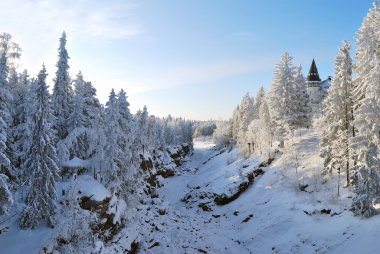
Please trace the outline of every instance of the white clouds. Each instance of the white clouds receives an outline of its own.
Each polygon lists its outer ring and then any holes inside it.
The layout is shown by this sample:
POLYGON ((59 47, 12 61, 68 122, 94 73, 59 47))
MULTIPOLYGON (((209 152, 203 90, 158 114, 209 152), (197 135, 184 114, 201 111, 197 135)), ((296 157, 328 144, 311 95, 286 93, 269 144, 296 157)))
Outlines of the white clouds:
POLYGON ((21 1, 23 0, 2 0, 0 4, 0 16, 2 20, 0 24, 0 32, 8 32, 12 34, 16 42, 20 44, 25 53, 21 60, 23 65, 32 71, 34 75, 44 61, 47 66, 50 74, 56 60, 58 40, 64 29, 68 35, 69 41, 73 43, 81 42, 102 41, 117 39, 123 39, 140 35, 144 32, 133 14, 133 8, 135 7, 131 1, 102 1, 80 0, 55 1, 43 0, 21 1))
POLYGON ((1 4, 0 15, 7 22, 2 22, 0 28, 4 29, 6 25, 13 26, 19 31, 29 33, 32 31, 35 35, 45 37, 54 34, 59 34, 64 30, 73 37, 84 39, 109 39, 122 38, 139 35, 142 32, 132 14, 133 4, 129 1, 102 1, 80 0, 57 1, 41 0, 30 1, 14 0, 3 0, 1 4))

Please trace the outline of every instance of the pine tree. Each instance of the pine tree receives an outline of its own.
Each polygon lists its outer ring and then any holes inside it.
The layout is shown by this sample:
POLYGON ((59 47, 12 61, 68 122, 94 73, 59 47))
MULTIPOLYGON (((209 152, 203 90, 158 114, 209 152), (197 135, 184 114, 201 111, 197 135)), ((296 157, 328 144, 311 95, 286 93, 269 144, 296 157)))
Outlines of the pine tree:
POLYGON ((112 89, 109 98, 108 102, 106 103, 105 116, 105 135, 107 138, 104 150, 104 154, 105 170, 103 173, 103 177, 105 181, 106 186, 117 191, 120 185, 120 179, 119 179, 121 172, 122 159, 124 154, 119 145, 119 139, 121 135, 121 130, 119 124, 120 115, 118 101, 114 89, 112 89))
POLYGON ((292 64, 293 58, 287 53, 282 55, 280 63, 276 67, 274 75, 274 79, 269 91, 270 97, 270 110, 272 118, 272 124, 274 131, 275 138, 283 144, 285 136, 294 130, 295 114, 293 106, 294 93, 295 81, 294 79, 295 75, 295 69, 292 64))
POLYGON ((239 106, 239 119, 237 133, 237 140, 242 152, 248 152, 248 143, 246 139, 246 135, 248 128, 249 124, 253 121, 254 117, 254 100, 250 96, 248 92, 243 98, 239 106))
POLYGON ((302 73, 302 66, 300 66, 296 69, 295 76, 295 85, 293 97, 294 97, 294 101, 293 106, 294 104, 295 120, 295 124, 294 122, 295 127, 308 127, 310 124, 310 116, 311 112, 310 111, 309 98, 307 92, 305 80, 305 78, 302 73))
POLYGON ((357 46, 356 59, 355 70, 357 73, 357 77, 355 80, 355 89, 353 92, 354 105, 356 109, 361 103, 361 100, 365 97, 365 93, 367 84, 365 81, 365 78, 374 67, 375 57, 380 58, 380 52, 378 47, 380 40, 378 35, 380 32, 379 22, 380 16, 380 8, 377 2, 375 0, 373 8, 369 12, 363 21, 361 26, 357 34, 356 41, 357 39, 356 48, 357 46))
POLYGON ((57 143, 57 147, 59 158, 62 162, 73 157, 78 157, 85 160, 89 159, 93 156, 95 151, 99 149, 97 141, 100 141, 99 137, 103 135, 99 132, 103 132, 101 124, 102 120, 102 108, 96 96, 96 89, 92 86, 91 82, 85 82, 80 71, 74 81, 75 90, 74 101, 74 108, 68 120, 68 128, 69 132, 65 139, 61 140, 57 143))
POLYGON ((11 163, 6 153, 7 145, 7 125, 4 119, 8 111, 7 104, 9 96, 8 90, 6 89, 7 79, 6 80, 7 73, 6 56, 3 51, 0 58, 0 214, 6 213, 8 209, 12 202, 12 196, 8 188, 7 181, 7 176, 4 174, 10 174, 10 171, 9 171, 11 163))
POLYGON ((325 122, 323 134, 324 138, 321 143, 321 155, 324 159, 325 172, 331 173, 333 169, 346 171, 347 181, 347 185, 349 185, 349 177, 350 159, 351 157, 350 150, 352 134, 352 129, 351 124, 353 120, 352 110, 353 104, 351 95, 353 90, 352 77, 352 60, 350 56, 350 46, 345 40, 336 59, 335 64, 335 75, 332 82, 325 105, 325 113, 324 122, 325 122))
POLYGON ((68 120, 73 110, 73 93, 71 85, 71 82, 68 71, 69 69, 68 61, 69 57, 66 48, 66 35, 64 31, 60 40, 60 45, 58 51, 58 58, 56 76, 54 81, 53 96, 52 100, 53 104, 54 114, 56 118, 55 128, 57 132, 57 136, 58 140, 62 140, 68 135, 69 129, 69 125, 68 120))
POLYGON ((12 96, 8 89, 8 78, 7 80, 8 72, 7 57, 4 50, 0 57, 0 167, 1 171, 0 172, 9 176, 13 175, 10 158, 8 150, 8 141, 9 133, 10 113, 9 109, 11 101, 12 96))
POLYGON ((260 87, 256 95, 254 102, 254 110, 253 117, 254 119, 258 119, 259 118, 259 114, 260 108, 264 99, 265 93, 265 91, 263 86, 260 86, 260 87))
POLYGON ((21 228, 34 228, 39 224, 41 220, 45 220, 50 227, 54 227, 55 221, 54 217, 56 212, 56 196, 55 182, 58 176, 58 168, 56 162, 57 161, 55 148, 53 144, 54 134, 52 127, 54 119, 50 103, 50 97, 46 83, 46 70, 44 65, 42 69, 39 73, 36 83, 35 95, 36 103, 34 106, 34 113, 32 117, 30 125, 32 130, 32 143, 26 155, 26 160, 23 166, 23 170, 29 173, 28 186, 28 193, 26 197, 26 206, 21 215, 20 224, 21 228))
POLYGON ((22 182, 21 176, 22 174, 21 170, 19 170, 24 158, 26 149, 25 148, 30 137, 30 133, 27 124, 27 112, 31 110, 28 104, 30 95, 31 83, 26 69, 18 78, 18 83, 13 92, 13 99, 12 126, 10 131, 11 141, 11 152, 13 156, 11 157, 12 163, 16 171, 16 177, 18 182, 22 182))
POLYGON ((370 66, 375 66, 370 71, 367 76, 363 78, 363 83, 366 88, 364 96, 355 112, 355 119, 353 123, 357 130, 357 136, 352 139, 352 146, 354 150, 357 164, 357 169, 353 177, 356 187, 355 191, 358 195, 353 199, 352 208, 355 214, 368 217, 377 214, 377 210, 373 206, 377 204, 380 197, 380 179, 379 175, 380 169, 380 149, 379 151, 380 142, 380 64, 376 56, 370 66))
POLYGON ((19 59, 21 55, 21 49, 19 45, 15 42, 12 39, 12 35, 8 33, 4 33, 0 34, 0 54, 5 53, 6 58, 8 59, 8 67, 12 70, 16 69, 15 68, 15 60, 19 59))
POLYGON ((5 175, 0 173, 0 215, 2 215, 8 213, 9 209, 9 207, 13 204, 13 200, 12 195, 10 191, 7 183, 8 177, 5 175))

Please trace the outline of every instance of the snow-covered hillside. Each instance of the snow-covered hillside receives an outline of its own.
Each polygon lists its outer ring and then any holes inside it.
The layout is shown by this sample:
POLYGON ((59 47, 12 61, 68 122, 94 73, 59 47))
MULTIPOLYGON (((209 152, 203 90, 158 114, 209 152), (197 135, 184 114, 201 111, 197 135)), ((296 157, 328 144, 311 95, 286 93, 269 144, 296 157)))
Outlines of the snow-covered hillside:
POLYGON ((294 138, 288 145, 288 149, 268 167, 264 168, 265 174, 257 177, 251 186, 234 201, 220 207, 213 202, 213 194, 229 191, 239 179, 245 174, 244 170, 255 168, 259 163, 259 158, 254 157, 247 160, 238 157, 237 150, 221 152, 214 149, 212 142, 196 141, 193 157, 181 168, 180 175, 168 179, 160 192, 168 201, 168 221, 161 231, 152 235, 152 239, 166 238, 166 243, 141 251, 145 253, 340 253, 378 253, 380 244, 377 240, 380 233, 378 225, 380 218, 376 217, 368 219, 356 218, 349 210, 352 194, 348 189, 342 189, 339 198, 337 194, 337 178, 327 181, 319 177, 321 170, 321 160, 318 154, 318 133, 305 130, 302 135, 294 138), (199 204, 205 203, 210 207, 205 211, 199 204), (193 197, 184 202, 183 198, 190 193, 193 197))
MULTIPOLYGON (((237 149, 217 150, 212 142, 205 140, 196 140, 194 144, 194 152, 183 165, 178 168, 175 176, 163 180, 164 186, 159 189, 159 197, 165 201, 161 203, 163 214, 153 221, 157 229, 152 231, 146 237, 149 241, 140 243, 139 253, 293 253, 378 253, 380 244, 377 240, 380 234, 380 217, 365 219, 354 217, 349 208, 353 194, 346 188, 341 188, 339 198, 337 194, 337 175, 327 180, 320 177, 322 161, 318 154, 319 148, 319 132, 304 130, 286 144, 286 149, 281 153, 276 153, 276 159, 268 166, 260 165, 261 159, 255 155, 247 159, 240 157, 237 149), (247 182, 247 176, 259 168, 265 172, 254 177, 247 189, 241 192, 236 199, 224 205, 217 205, 214 200, 216 196, 231 195, 239 190, 238 186, 247 182)), ((38 253, 41 247, 45 246, 54 230, 41 227, 33 231, 18 231, 17 222, 14 217, 1 223, 0 245, 5 253, 38 253)), ((87 180, 83 186, 93 186, 86 177, 77 181, 87 180)), ((111 249, 106 248, 104 253, 112 253, 111 249)))

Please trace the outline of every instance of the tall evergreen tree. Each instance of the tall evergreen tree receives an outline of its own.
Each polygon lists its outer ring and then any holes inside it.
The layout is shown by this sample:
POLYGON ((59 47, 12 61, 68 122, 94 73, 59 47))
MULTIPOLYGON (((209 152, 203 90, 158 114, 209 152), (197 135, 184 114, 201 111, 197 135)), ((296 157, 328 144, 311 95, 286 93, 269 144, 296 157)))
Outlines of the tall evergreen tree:
POLYGON ((360 106, 362 100, 365 96, 367 84, 365 78, 374 67, 375 57, 380 58, 380 52, 379 48, 380 38, 379 39, 380 29, 379 23, 380 17, 380 7, 377 1, 374 1, 373 8, 369 12, 363 21, 361 26, 357 34, 356 41, 357 39, 356 48, 357 46, 356 57, 355 72, 358 73, 354 83, 355 87, 353 93, 354 107, 355 109, 360 106))
POLYGON ((295 78, 295 69, 292 64, 293 59, 287 52, 282 55, 279 65, 278 63, 274 74, 274 79, 269 91, 270 97, 270 110, 272 118, 272 124, 274 128, 274 134, 276 139, 282 143, 284 142, 284 137, 292 131, 295 120, 295 115, 293 103, 294 96, 295 78))
POLYGON ((256 119, 260 118, 259 117, 259 114, 260 108, 263 102, 265 95, 265 91, 263 86, 260 86, 260 87, 255 97, 254 104, 254 114, 253 118, 256 119))
POLYGON ((3 51, 0 58, 0 214, 6 213, 10 204, 12 203, 12 197, 7 184, 7 176, 4 174, 10 174, 10 171, 9 171, 11 163, 6 153, 7 147, 7 125, 3 118, 6 116, 7 110, 7 105, 8 91, 5 86, 7 83, 6 77, 7 73, 6 56, 3 51))
POLYGON ((31 82, 28 74, 26 70, 20 75, 17 88, 14 92, 13 96, 14 108, 13 122, 12 137, 12 147, 15 154, 16 161, 14 166, 19 167, 22 161, 22 159, 25 153, 25 143, 29 136, 27 122, 27 113, 30 108, 28 104, 29 99, 31 92, 31 82))
POLYGON ((350 150, 350 140, 353 134, 351 124, 353 120, 352 107, 353 107, 352 96, 353 87, 352 80, 352 60, 350 56, 350 46, 345 40, 336 59, 335 64, 335 75, 332 82, 325 105, 325 111, 326 113, 324 119, 325 123, 321 145, 321 155, 324 159, 325 172, 330 172, 334 169, 346 170, 347 184, 349 186, 349 173, 351 153, 350 150))
POLYGON ((294 84, 294 91, 293 95, 294 101, 292 105, 294 106, 294 112, 295 116, 294 125, 296 127, 308 127, 310 124, 310 119, 311 109, 309 103, 309 98, 307 92, 305 80, 305 78, 302 73, 302 66, 298 66, 300 67, 296 68, 294 84))
POLYGON ((57 68, 56 75, 54 82, 53 93, 53 97, 52 99, 54 112, 55 118, 56 116, 55 128, 57 132, 57 136, 58 140, 62 140, 68 135, 69 129, 69 118, 73 110, 73 94, 70 77, 68 72, 69 68, 68 62, 69 58, 66 48, 66 35, 64 31, 60 39, 60 43, 58 51, 58 61, 56 65, 57 68))
POLYGON ((53 227, 55 223, 56 203, 56 193, 55 182, 58 176, 58 172, 56 152, 54 145, 54 133, 52 129, 54 118, 50 103, 50 97, 46 83, 46 70, 44 65, 38 76, 36 83, 35 95, 36 103, 34 106, 34 113, 32 117, 30 125, 32 130, 32 142, 26 155, 26 160, 23 166, 23 170, 29 173, 28 186, 28 193, 26 197, 26 206, 21 215, 20 224, 21 228, 34 228, 39 224, 41 220, 45 220, 48 226, 53 227))
POLYGON ((104 149, 104 155, 105 169, 106 169, 103 173, 103 177, 107 186, 116 191, 120 185, 120 179, 122 160, 124 155, 119 145, 119 139, 121 135, 121 130, 119 124, 119 118, 120 118, 118 101, 115 92, 112 88, 109 98, 108 102, 106 103, 105 116, 105 135, 107 138, 104 149))

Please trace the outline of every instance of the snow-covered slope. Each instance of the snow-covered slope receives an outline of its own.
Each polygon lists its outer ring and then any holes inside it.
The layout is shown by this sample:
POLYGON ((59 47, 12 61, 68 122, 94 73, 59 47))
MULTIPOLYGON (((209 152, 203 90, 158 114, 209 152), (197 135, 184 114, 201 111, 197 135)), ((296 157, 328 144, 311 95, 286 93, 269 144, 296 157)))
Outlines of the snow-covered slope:
MULTIPOLYGON (((239 158, 236 150, 220 153, 213 149, 211 143, 195 142, 195 151, 191 159, 182 169, 182 175, 167 179, 166 186, 161 189, 161 195, 165 195, 168 201, 169 220, 163 231, 156 233, 166 235, 166 243, 141 252, 154 253, 345 253, 378 253, 380 243, 377 239, 380 234, 380 218, 363 219, 353 216, 349 210, 352 194, 349 189, 342 189, 339 198, 337 194, 337 178, 327 181, 320 177, 321 161, 318 155, 319 147, 318 133, 305 131, 299 136, 288 142, 287 147, 283 154, 268 167, 264 168, 265 174, 258 177, 250 188, 234 201, 224 206, 210 205, 211 211, 205 211, 197 205, 190 206, 181 200, 186 194, 201 191, 212 193, 226 191, 241 174, 241 165, 247 165, 251 168, 257 165, 259 161, 256 157, 247 160, 239 158)), ((152 239, 158 236, 152 235, 152 239)))
MULTIPOLYGON (((322 253, 379 253, 380 215, 366 220, 355 216, 349 211, 351 200, 353 195, 349 188, 341 188, 339 198, 337 194, 338 176, 327 179, 320 177, 322 161, 319 156, 319 132, 304 130, 286 144, 286 149, 268 167, 261 167, 265 173, 256 177, 251 185, 233 201, 225 205, 217 205, 214 201, 215 195, 234 192, 238 184, 245 181, 247 174, 258 168, 261 159, 255 155, 248 159, 240 157, 237 150, 225 151, 218 151, 210 141, 196 140, 194 152, 178 170, 176 176, 162 180, 164 185, 159 191, 160 199, 156 200, 163 212, 148 223, 153 223, 155 230, 147 231, 145 239, 139 244, 139 253, 163 253, 167 254, 196 253, 322 253)), ((32 231, 18 231, 16 217, 1 223, 0 243, 1 253, 37 253, 52 233, 51 229, 42 228, 32 231), (16 240, 21 244, 14 244, 16 240)), ((130 239, 120 239, 120 244, 130 245, 130 239)), ((114 249, 110 248, 104 253, 114 253, 114 249)), ((125 229, 134 231, 133 227, 125 229)), ((89 181, 85 178, 80 181, 89 181)))

